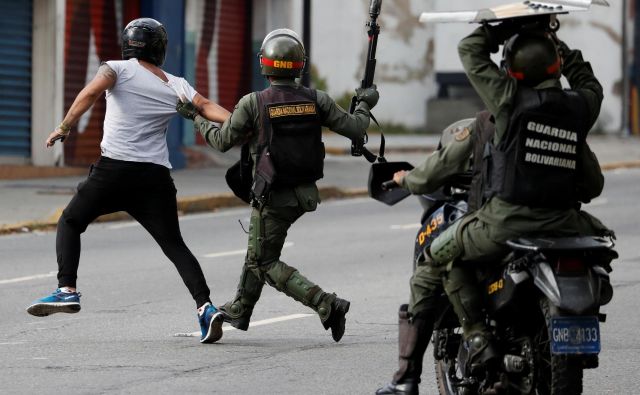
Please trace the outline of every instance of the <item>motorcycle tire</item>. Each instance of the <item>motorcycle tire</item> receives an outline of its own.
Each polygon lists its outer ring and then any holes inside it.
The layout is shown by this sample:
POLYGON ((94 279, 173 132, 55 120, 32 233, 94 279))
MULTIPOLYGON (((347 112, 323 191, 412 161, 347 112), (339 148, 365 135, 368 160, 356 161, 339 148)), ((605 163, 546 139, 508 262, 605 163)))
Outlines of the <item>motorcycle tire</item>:
POLYGON ((551 354, 551 350, 549 336, 549 328, 551 321, 550 304, 549 300, 545 298, 540 303, 541 311, 545 320, 537 331, 535 344, 537 344, 536 357, 536 380, 535 393, 539 395, 578 395, 583 393, 583 369, 579 361, 572 361, 571 356, 565 355, 555 355, 551 354))
POLYGON ((457 395, 458 393, 452 385, 451 381, 446 373, 448 369, 449 365, 443 361, 436 361, 436 377, 438 389, 440 395, 457 395))
MULTIPOLYGON (((457 352, 451 352, 454 350, 450 350, 445 352, 442 359, 435 359, 435 372, 439 395, 460 395, 459 387, 455 384, 458 384, 460 380, 459 372, 457 364, 457 352)), ((447 337, 454 336, 454 331, 451 329, 443 329, 439 331, 447 331, 447 337)), ((432 338, 435 339, 439 337, 435 332, 432 338)))

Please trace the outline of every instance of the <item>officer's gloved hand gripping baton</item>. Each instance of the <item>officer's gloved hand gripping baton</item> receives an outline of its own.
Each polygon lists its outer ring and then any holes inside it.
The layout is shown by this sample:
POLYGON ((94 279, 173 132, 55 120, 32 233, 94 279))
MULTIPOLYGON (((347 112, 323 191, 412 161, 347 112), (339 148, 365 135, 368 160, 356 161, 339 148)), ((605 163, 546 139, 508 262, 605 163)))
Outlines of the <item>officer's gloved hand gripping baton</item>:
MULTIPOLYGON (((371 0, 369 10, 370 19, 366 25, 368 28, 368 51, 364 77, 361 82, 360 91, 372 87, 374 79, 376 63, 375 59, 378 37, 380 31, 380 27, 376 21, 380 13, 382 0, 371 0)), ((381 159, 384 160, 382 151, 379 158, 363 146, 369 140, 365 131, 364 139, 358 140, 353 140, 351 147, 351 156, 360 156, 364 155, 369 162, 374 162, 381 159)), ((358 103, 358 95, 352 97, 349 110, 349 114, 353 114, 358 103)), ((378 123, 373 115, 369 115, 376 124, 378 123)))

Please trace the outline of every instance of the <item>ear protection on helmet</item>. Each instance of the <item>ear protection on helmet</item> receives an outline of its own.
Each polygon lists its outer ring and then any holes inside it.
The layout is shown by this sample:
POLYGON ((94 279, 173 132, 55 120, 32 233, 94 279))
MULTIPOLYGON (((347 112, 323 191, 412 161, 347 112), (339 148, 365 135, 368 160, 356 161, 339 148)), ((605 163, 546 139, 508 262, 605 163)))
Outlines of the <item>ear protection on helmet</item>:
POLYGON ((559 78, 561 73, 563 62, 562 58, 558 52, 556 43, 552 40, 546 32, 532 31, 526 31, 514 35, 505 42, 502 54, 502 59, 500 63, 500 67, 503 72, 519 81, 525 82, 527 81, 534 84, 544 78, 559 78), (540 47, 547 46, 545 49, 549 61, 545 64, 539 65, 531 62, 540 61, 544 61, 544 56, 540 59, 530 59, 528 64, 522 64, 516 67, 512 63, 518 61, 517 56, 521 55, 522 52, 527 50, 527 45, 537 45, 540 47), (549 48, 553 48, 554 56, 550 54, 549 48), (551 60, 553 56, 556 60, 551 60), (529 44, 526 43, 528 39, 529 44))

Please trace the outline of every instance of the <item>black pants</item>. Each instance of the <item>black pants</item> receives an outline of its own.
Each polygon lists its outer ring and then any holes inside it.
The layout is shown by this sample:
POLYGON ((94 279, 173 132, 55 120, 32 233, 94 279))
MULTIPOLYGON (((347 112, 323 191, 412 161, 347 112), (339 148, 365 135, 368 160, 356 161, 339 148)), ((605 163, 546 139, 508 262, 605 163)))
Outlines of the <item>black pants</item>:
POLYGON ((78 185, 78 191, 64 211, 58 222, 56 244, 57 259, 59 267, 58 276, 59 286, 75 287, 81 249, 80 236, 91 222, 101 215, 121 211, 127 212, 147 230, 160 246, 167 257, 173 262, 195 301, 198 307, 209 301, 210 292, 199 263, 184 242, 180 231, 177 213, 176 190, 169 171, 166 167, 150 163, 129 162, 102 157, 92 166, 88 179, 78 185))

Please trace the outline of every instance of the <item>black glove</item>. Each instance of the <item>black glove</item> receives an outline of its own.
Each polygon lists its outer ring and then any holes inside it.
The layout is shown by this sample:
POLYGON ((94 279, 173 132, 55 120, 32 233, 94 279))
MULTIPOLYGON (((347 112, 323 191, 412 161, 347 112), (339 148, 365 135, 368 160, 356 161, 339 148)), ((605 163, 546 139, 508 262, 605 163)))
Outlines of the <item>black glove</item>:
POLYGON ((521 26, 513 21, 511 20, 506 20, 496 25, 490 25, 486 22, 483 26, 490 45, 490 53, 498 53, 500 45, 502 45, 511 37, 519 32, 521 26))
POLYGON ((548 34, 550 39, 555 43, 558 49, 558 52, 560 56, 564 61, 566 57, 571 51, 567 44, 558 38, 555 32, 551 32, 548 34))
POLYGON ((371 87, 365 88, 356 88, 356 97, 358 102, 366 102, 370 109, 374 108, 377 103, 379 99, 379 94, 377 88, 374 83, 371 87))
POLYGON ((183 117, 187 119, 194 120, 195 116, 199 115, 199 111, 197 107, 193 103, 189 101, 178 101, 176 105, 176 111, 183 117))

